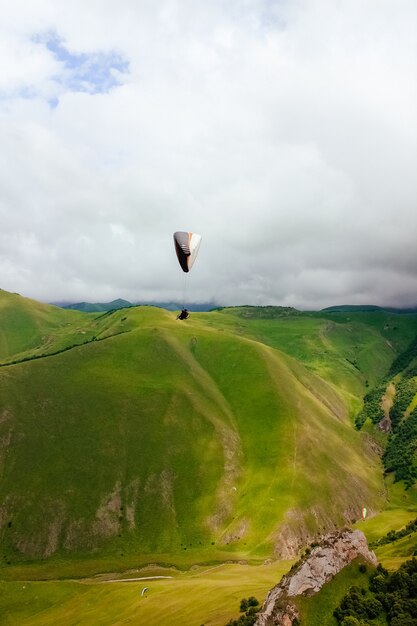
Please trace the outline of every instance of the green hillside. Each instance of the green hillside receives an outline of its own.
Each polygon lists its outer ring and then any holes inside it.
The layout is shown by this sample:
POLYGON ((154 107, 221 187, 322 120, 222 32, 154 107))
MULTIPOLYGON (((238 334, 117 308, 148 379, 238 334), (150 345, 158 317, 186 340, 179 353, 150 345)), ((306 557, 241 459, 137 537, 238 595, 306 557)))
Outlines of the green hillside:
MULTIPOLYGON (((415 335, 417 316, 401 316, 386 312, 308 313, 277 307, 237 307, 192 315, 187 322, 176 321, 174 313, 151 307, 135 307, 100 314, 63 310, 1 291, 0 296, 0 496, 1 580, 79 577, 107 571, 123 571, 150 563, 171 564, 186 569, 197 563, 220 563, 231 559, 260 564, 266 558, 292 558, 318 534, 359 520, 362 507, 367 506, 371 518, 388 505, 376 432, 358 432, 353 425, 365 393, 382 382, 396 358, 406 350, 415 335)), ((375 530, 376 539, 388 531, 375 530)))
POLYGON ((59 335, 68 334, 69 327, 85 325, 85 316, 77 312, 69 312, 25 298, 17 294, 13 294, 0 290, 0 358, 1 362, 10 360, 19 353, 39 350, 43 348, 47 349, 51 344, 56 342, 59 335))
POLYGON ((369 432, 373 430, 382 429, 388 434, 385 444, 385 450, 382 458, 386 473, 393 473, 395 481, 403 481, 408 489, 417 482, 417 334, 402 351, 395 358, 386 374, 378 385, 370 392, 365 395, 363 408, 356 418, 356 424, 359 429, 365 425, 369 432))
POLYGON ((366 445, 366 440, 352 429, 343 395, 292 358, 260 342, 205 323, 204 316, 196 316, 181 326, 170 313, 142 306, 112 314, 112 327, 117 329, 123 316, 130 331, 99 341, 93 341, 55 355, 0 368, 3 441, 8 441, 1 483, 4 559, 8 561, 93 550, 174 553, 184 549, 213 550, 227 546, 232 550, 287 554, 317 532, 356 519, 365 502, 372 509, 381 506, 379 461, 366 445))
POLYGON ((88 314, 77 311, 66 310, 53 306, 40 303, 23 297, 18 294, 13 294, 0 290, 0 367, 15 363, 61 352, 68 349, 130 330, 128 319, 124 316, 113 317, 113 310, 101 314, 93 313, 88 314))

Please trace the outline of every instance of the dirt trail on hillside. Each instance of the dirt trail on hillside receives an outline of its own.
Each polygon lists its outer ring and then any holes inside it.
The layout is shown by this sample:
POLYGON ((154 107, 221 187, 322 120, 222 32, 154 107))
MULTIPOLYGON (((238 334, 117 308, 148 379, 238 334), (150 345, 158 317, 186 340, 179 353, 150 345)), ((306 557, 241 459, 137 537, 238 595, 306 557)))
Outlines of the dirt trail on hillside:
POLYGON ((392 430, 391 420, 390 415, 390 411, 392 407, 396 390, 394 384, 391 382, 387 387, 385 392, 382 397, 381 402, 381 408, 384 414, 384 418, 380 421, 379 426, 380 429, 389 434, 392 430))
POLYGON ((147 577, 140 577, 121 579, 114 579, 98 581, 102 584, 113 583, 132 582, 148 580, 170 579, 171 579, 175 578, 172 576, 151 576, 147 577))

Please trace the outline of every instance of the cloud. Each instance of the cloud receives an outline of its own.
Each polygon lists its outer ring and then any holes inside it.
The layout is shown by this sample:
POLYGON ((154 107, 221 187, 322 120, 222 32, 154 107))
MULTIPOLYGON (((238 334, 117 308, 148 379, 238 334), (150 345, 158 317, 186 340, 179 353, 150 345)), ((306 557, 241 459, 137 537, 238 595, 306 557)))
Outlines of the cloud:
POLYGON ((162 0, 156 3, 104 0, 99 7, 94 3, 19 0, 5 10, 0 31, 0 56, 6 65, 0 74, 0 215, 2 222, 0 237, 1 287, 45 300, 97 300, 123 297, 133 300, 180 299, 183 280, 173 250, 172 231, 191 229, 204 235, 200 255, 189 276, 189 299, 222 303, 286 304, 309 308, 345 302, 408 305, 417 303, 417 218, 415 174, 417 164, 416 57, 414 38, 417 16, 415 2, 404 0, 397 3, 352 0, 335 3, 329 0, 201 2, 162 0))

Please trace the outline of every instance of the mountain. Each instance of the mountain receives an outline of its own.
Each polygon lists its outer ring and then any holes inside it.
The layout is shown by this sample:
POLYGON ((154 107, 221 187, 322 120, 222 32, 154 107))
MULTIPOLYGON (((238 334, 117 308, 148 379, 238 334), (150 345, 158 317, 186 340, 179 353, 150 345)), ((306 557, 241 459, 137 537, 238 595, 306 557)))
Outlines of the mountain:
POLYGON ((121 299, 117 299, 107 303, 94 303, 84 302, 69 304, 64 303, 60 305, 62 308, 69 309, 77 310, 87 312, 103 312, 133 306, 131 302, 121 299))
MULTIPOLYGON (((91 303, 87 302, 73 303, 67 303, 63 302, 59 303, 54 303, 55 305, 65 309, 71 309, 86 312, 102 312, 134 306, 154 306, 156 307, 174 311, 181 310, 184 306, 176 302, 152 302, 148 303, 144 302, 140 302, 132 303, 126 300, 121 299, 117 299, 107 303, 91 303)), ((189 311, 198 312, 211 310, 217 306, 213 303, 192 303, 187 305, 189 311)))
MULTIPOLYGON (((242 550, 256 549, 267 554, 292 555, 301 543, 322 529, 328 530, 358 518, 365 502, 370 509, 381 506, 378 461, 364 438, 351 427, 351 419, 367 379, 375 379, 397 354, 380 331, 388 326, 386 316, 379 326, 330 322, 314 316, 295 314, 269 318, 254 316, 254 309, 244 307, 194 315, 183 325, 170 312, 150 307, 132 307, 97 316, 65 311, 2 293, 3 308, 8 324, 9 351, 0 370, 3 447, 7 455, 1 472, 2 540, 7 560, 42 557, 91 550, 134 549, 145 553, 177 552, 187 548, 242 550), (29 349, 22 351, 21 325, 10 325, 24 314, 30 319, 24 326, 38 329, 32 337, 24 336, 29 349), (368 346, 372 346, 378 362, 368 363, 368 346), (15 354, 9 352, 12 345, 19 346, 15 354)), ((408 326, 403 325, 402 337, 408 334, 408 326)))
POLYGON ((417 314, 417 307, 412 307, 406 308, 402 307, 384 307, 373 305, 337 305, 322 309, 323 312, 365 312, 382 311, 394 313, 399 314, 417 314))
MULTIPOLYGON (((377 439, 382 437, 366 424, 360 432, 353 426, 365 394, 380 385, 401 355, 408 354, 416 333, 417 318, 378 310, 369 312, 304 312, 276 307, 234 307, 194 314, 185 322, 177 321, 174 313, 153 307, 130 307, 98 314, 62 309, 0 291, 0 579, 68 578, 100 572, 131 570, 147 563, 174 564, 180 567, 233 560, 261 563, 266 559, 292 558, 316 536, 358 521, 365 505, 371 518, 388 505, 377 439)), ((259 569, 251 572, 265 590, 272 586, 259 569)), ((48 597, 55 598, 55 587, 47 586, 48 597)), ((406 355, 407 369, 413 364, 406 355)))
MULTIPOLYGON (((168 301, 156 301, 152 302, 138 302, 135 304, 140 305, 154 306, 156 307, 166 309, 172 311, 176 311, 180 310, 184 308, 184 304, 178 302, 168 301)), ((208 302, 198 303, 191 302, 186 305, 190 312, 206 312, 216 308, 216 304, 212 302, 208 302)))

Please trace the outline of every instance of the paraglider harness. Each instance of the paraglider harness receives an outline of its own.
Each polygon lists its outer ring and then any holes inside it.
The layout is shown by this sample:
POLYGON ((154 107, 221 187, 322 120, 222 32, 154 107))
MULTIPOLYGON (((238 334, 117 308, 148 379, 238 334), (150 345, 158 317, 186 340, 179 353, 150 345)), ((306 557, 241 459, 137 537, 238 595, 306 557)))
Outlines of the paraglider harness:
POLYGON ((177 317, 176 319, 183 320, 188 318, 189 317, 189 313, 187 309, 185 307, 177 317))

